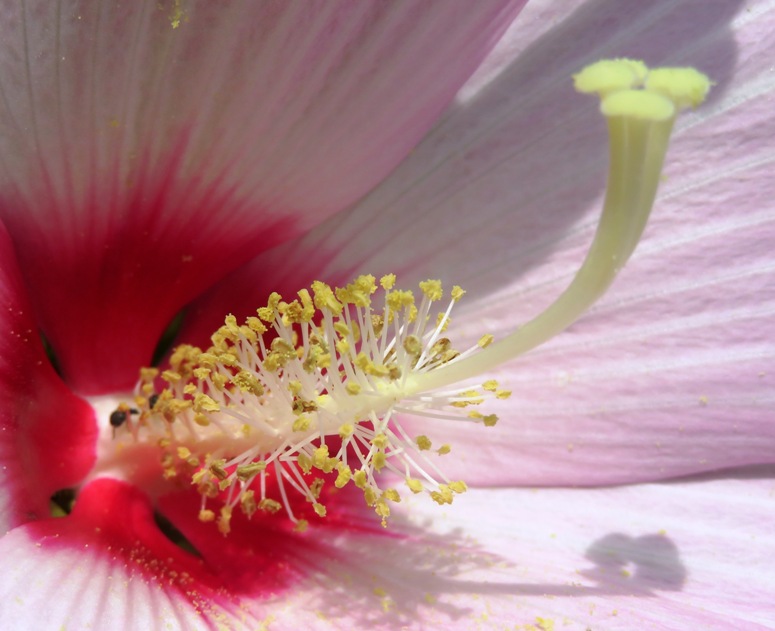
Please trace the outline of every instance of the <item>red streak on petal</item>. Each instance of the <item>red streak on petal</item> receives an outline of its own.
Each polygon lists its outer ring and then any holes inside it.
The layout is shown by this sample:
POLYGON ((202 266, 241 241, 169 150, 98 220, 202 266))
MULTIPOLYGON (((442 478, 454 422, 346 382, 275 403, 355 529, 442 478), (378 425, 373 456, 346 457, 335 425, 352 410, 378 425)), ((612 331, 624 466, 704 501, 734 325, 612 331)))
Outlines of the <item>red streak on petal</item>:
POLYGON ((164 161, 138 160, 136 173, 127 187, 106 177, 107 182, 94 184, 81 201, 56 191, 46 176, 31 180, 39 187, 31 197, 6 193, 0 200, 0 214, 7 222, 40 326, 52 344, 66 381, 77 391, 89 395, 128 389, 137 381, 139 366, 148 365, 162 332, 179 310, 216 280, 261 251, 298 232, 295 210, 266 208, 237 194, 217 173, 207 179, 184 173, 187 142, 184 138, 164 161))
MULTIPOLYGON (((310 573, 325 572, 326 563, 342 555, 327 542, 334 536, 349 533, 384 536, 376 521, 364 520, 375 527, 364 527, 349 505, 337 518, 337 510, 303 534, 292 532, 292 526, 284 516, 256 516, 250 521, 235 511, 231 533, 225 538, 212 523, 206 524, 197 521, 198 497, 194 492, 178 492, 165 497, 160 504, 163 512, 176 523, 201 554, 201 558, 180 548, 169 540, 156 526, 150 501, 140 490, 124 482, 110 479, 97 479, 84 488, 68 518, 46 520, 27 525, 42 547, 54 553, 61 548, 96 550, 103 562, 129 568, 144 580, 155 583, 167 593, 175 592, 205 614, 220 608, 226 611, 245 610, 253 603, 279 596, 291 589, 310 573)), ((348 505, 352 498, 342 493, 343 505, 348 505)))
POLYGON ((55 373, 44 351, 33 320, 10 241, 0 223, 0 491, 8 496, 0 510, 0 526, 11 527, 49 514, 49 498, 55 490, 75 485, 88 473, 95 459, 96 424, 91 406, 70 392, 55 373))

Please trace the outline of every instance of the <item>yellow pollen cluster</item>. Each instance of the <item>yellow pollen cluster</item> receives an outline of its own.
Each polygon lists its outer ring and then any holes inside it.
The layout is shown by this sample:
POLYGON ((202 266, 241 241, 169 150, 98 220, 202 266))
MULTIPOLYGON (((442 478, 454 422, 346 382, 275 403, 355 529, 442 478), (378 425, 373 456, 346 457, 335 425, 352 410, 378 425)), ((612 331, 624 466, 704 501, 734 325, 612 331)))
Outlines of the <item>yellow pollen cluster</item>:
POLYGON ((125 427, 137 441, 155 441, 161 449, 165 477, 189 479, 202 497, 199 519, 214 523, 226 535, 235 507, 250 517, 258 510, 275 513, 284 507, 291 519, 306 527, 293 513, 288 491, 302 494, 320 518, 326 515, 323 490, 331 479, 337 489, 353 484, 385 524, 392 504, 401 501, 400 491, 389 484, 402 482, 412 493, 425 493, 439 504, 451 503, 454 496, 467 490, 464 482, 445 479, 434 461, 452 451, 449 444, 434 445, 427 435, 412 436, 399 421, 398 414, 494 425, 498 417, 477 410, 488 399, 505 399, 511 394, 490 379, 473 388, 423 392, 423 377, 489 345, 492 335, 460 354, 445 335, 453 306, 466 292, 454 286, 443 310, 433 308, 445 298, 441 282, 432 279, 421 283, 419 302, 412 291, 396 290, 393 274, 379 279, 364 274, 342 289, 315 282, 289 302, 273 292, 265 306, 241 323, 230 314, 212 337, 212 345, 205 350, 184 344, 173 351, 168 370, 143 369, 135 400, 137 415, 125 427), (209 500, 219 499, 223 505, 218 515, 206 506, 209 500))

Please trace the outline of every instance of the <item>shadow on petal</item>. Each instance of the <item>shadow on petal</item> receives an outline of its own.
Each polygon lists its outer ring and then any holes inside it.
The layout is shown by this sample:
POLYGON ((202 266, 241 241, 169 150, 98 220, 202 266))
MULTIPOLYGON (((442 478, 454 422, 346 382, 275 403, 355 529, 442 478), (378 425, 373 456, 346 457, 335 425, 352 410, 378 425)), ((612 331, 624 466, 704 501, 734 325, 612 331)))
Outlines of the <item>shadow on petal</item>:
MULTIPOLYGON (((183 335, 196 343, 206 339, 229 310, 240 318, 255 309, 271 291, 294 292, 316 278, 336 284, 349 281, 354 274, 397 272, 401 285, 432 276, 464 285, 474 298, 486 298, 505 287, 512 294, 517 280, 534 289, 559 281, 560 287, 580 263, 590 239, 580 222, 592 222, 602 190, 606 159, 604 124, 593 103, 573 90, 570 76, 588 62, 604 56, 641 56, 650 63, 711 65, 716 86, 712 98, 720 97, 729 81, 738 53, 728 23, 738 10, 739 2, 709 4, 697 1, 647 3, 606 1, 586 3, 565 15, 540 3, 528 5, 508 37, 526 42, 483 87, 451 107, 429 135, 385 181, 351 209, 328 220, 308 234, 265 253, 225 279, 192 305, 183 335), (559 255, 569 257, 548 273, 543 269, 559 255)), ((525 299, 512 321, 533 316, 541 304, 560 291, 553 287, 536 301, 525 299)))

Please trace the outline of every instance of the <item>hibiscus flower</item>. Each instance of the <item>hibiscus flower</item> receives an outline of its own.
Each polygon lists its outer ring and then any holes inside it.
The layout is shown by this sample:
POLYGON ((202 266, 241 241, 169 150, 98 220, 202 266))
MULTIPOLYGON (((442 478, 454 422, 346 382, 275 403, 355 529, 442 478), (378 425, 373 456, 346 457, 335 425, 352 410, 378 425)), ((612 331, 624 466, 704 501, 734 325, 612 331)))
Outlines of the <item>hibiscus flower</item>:
POLYGON ((42 2, 5 7, 1 217, 7 228, 0 245, 3 326, 0 509, 7 533, 0 541, 3 627, 14 628, 489 628, 766 627, 773 579, 766 562, 775 545, 769 527, 773 490, 769 469, 720 470, 772 462, 772 424, 769 247, 773 225, 768 65, 774 49, 771 8, 732 2, 531 3, 504 35, 521 3, 260 5, 193 3, 57 6, 42 2), (450 330, 466 343, 488 331, 502 337, 557 297, 579 267, 599 213, 605 169, 604 126, 587 99, 573 94, 569 76, 594 59, 627 54, 657 64, 696 65, 718 82, 707 105, 679 121, 654 219, 632 264, 586 318, 542 348, 491 373, 515 393, 495 406, 496 428, 444 424, 444 439, 456 449, 444 472, 478 486, 443 508, 410 497, 394 508, 386 531, 358 493, 332 495, 329 514, 300 535, 279 515, 235 521, 227 538, 196 517, 200 498, 193 492, 171 492, 141 457, 132 484, 103 476, 83 484, 103 448, 111 449, 109 412, 133 385, 169 321, 186 307, 179 340, 201 342, 231 313, 249 314, 274 290, 291 294, 317 277, 340 283, 361 272, 397 273, 404 287, 429 276, 465 286, 469 293, 456 308, 450 330), (73 511, 65 518, 47 518, 52 492, 79 487, 73 511), (36 338, 38 328, 51 344, 62 378, 56 376, 36 338), (640 482, 619 488, 524 489, 528 485, 570 487, 640 482), (657 480, 702 473, 706 476, 660 484, 657 480))

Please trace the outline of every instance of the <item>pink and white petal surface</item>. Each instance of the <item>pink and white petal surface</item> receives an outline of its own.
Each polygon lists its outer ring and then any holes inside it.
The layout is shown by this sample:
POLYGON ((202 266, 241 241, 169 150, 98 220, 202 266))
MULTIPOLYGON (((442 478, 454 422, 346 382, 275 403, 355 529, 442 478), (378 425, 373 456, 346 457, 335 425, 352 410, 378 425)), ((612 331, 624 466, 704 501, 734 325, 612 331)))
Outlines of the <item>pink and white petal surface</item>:
POLYGON ((0 610, 0 620, 5 628, 44 629, 81 629, 92 628, 131 629, 199 629, 226 628, 235 629, 254 628, 260 623, 247 612, 237 613, 236 599, 225 589, 218 589, 217 578, 210 574, 200 561, 165 538, 155 525, 152 510, 142 493, 124 483, 100 479, 85 488, 71 516, 32 523, 13 530, 0 541, 6 569, 0 582, 5 599, 0 610))
POLYGON ((366 546, 352 548, 364 568, 371 568, 374 576, 360 589, 379 588, 394 608, 394 614, 385 614, 385 627, 471 629, 672 629, 763 629, 775 626, 775 610, 770 603, 775 584, 771 561, 775 546, 770 520, 775 508, 775 482, 770 478, 691 481, 599 489, 476 489, 458 498, 439 515, 436 505, 414 501, 408 509, 411 521, 433 532, 415 542, 369 550, 366 546))
POLYGON ((291 292, 316 278, 343 283, 356 273, 397 272, 402 286, 433 276, 470 290, 453 316, 450 333, 461 348, 487 331, 502 336, 546 307, 569 284, 591 240, 601 204, 606 163, 604 124, 594 102, 573 92, 570 76, 586 63, 602 57, 631 56, 655 65, 695 65, 717 81, 708 103, 680 118, 653 217, 641 245, 606 297, 564 335, 493 374, 515 392, 513 398, 494 406, 502 420, 494 429, 449 424, 423 427, 423 432, 458 446, 458 460, 449 462, 448 474, 479 484, 593 484, 638 481, 771 461, 775 452, 775 293, 774 289, 775 185, 771 175, 775 154, 775 120, 768 105, 775 93, 771 64, 775 51, 775 7, 769 2, 750 7, 740 2, 712 3, 690 0, 678 2, 531 3, 430 135, 385 182, 349 213, 333 218, 305 237, 267 253, 213 294, 217 299, 196 305, 210 327, 215 321, 215 304, 254 305, 273 289, 291 292), (273 270, 272 285, 259 270, 273 270))
POLYGON ((218 278, 261 251, 307 229, 357 200, 387 175, 423 135, 511 22, 525 0, 496 0, 432 4, 365 2, 320 3, 254 2, 81 2, 60 4, 41 1, 0 3, 3 21, 0 51, 0 124, 0 213, 14 241, 41 325, 54 346, 69 383, 84 393, 97 394, 131 386, 138 366, 147 363, 164 328, 179 309, 218 278))
POLYGON ((0 535, 16 525, 50 515, 49 500, 54 491, 76 485, 94 463, 96 428, 91 407, 68 390, 55 373, 44 351, 34 322, 8 235, 0 222, 0 535))
MULTIPOLYGON (((99 628, 132 629, 231 628, 302 628, 316 630, 367 628, 374 629, 582 629, 766 629, 775 624, 775 613, 768 604, 775 584, 771 563, 775 542, 770 526, 775 490, 773 479, 700 480, 604 489, 476 489, 443 509, 423 500, 410 500, 411 506, 399 508, 386 535, 367 528, 372 518, 352 507, 354 520, 363 520, 364 530, 327 531, 316 547, 301 543, 294 557, 288 547, 277 548, 276 560, 293 561, 302 577, 291 589, 261 596, 211 588, 213 578, 200 564, 152 531, 150 512, 129 489, 116 495, 117 505, 107 501, 92 507, 92 512, 122 511, 121 521, 113 513, 101 521, 90 515, 92 528, 84 530, 85 516, 25 525, 0 540, 0 550, 7 568, 0 579, 0 622, 11 628, 99 628)), ((253 563, 252 574, 270 580, 260 563, 253 563)), ((247 585, 251 576, 236 574, 247 585)), ((303 537, 315 540, 315 529, 303 537)))

